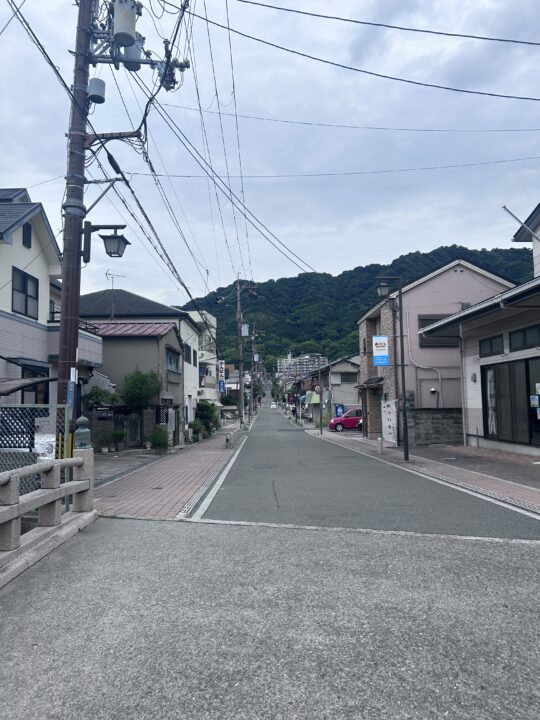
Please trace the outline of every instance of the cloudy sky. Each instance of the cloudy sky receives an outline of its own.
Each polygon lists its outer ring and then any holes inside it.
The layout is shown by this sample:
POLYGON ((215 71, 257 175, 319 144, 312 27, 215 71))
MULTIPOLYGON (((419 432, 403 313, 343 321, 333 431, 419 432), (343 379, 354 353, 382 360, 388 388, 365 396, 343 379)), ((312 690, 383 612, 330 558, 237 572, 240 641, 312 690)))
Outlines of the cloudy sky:
MULTIPOLYGON (((336 273, 372 262, 385 262, 412 250, 426 251, 444 244, 461 244, 473 248, 508 247, 518 225, 500 209, 505 204, 523 220, 540 200, 539 170, 540 156, 540 102, 464 94, 401 83, 326 65, 276 49, 233 33, 231 37, 237 113, 266 119, 238 118, 246 206, 284 245, 315 270, 336 273), (470 167, 395 172, 415 168, 466 164, 470 167), (334 127, 338 125, 389 127, 385 130, 334 127)), ((259 281, 298 274, 301 270, 276 249, 245 221, 222 194, 218 205, 214 187, 159 114, 165 112, 227 183, 227 165, 233 192, 241 196, 229 35, 220 27, 210 26, 211 62, 207 23, 186 15, 178 40, 179 56, 192 62, 175 92, 160 91, 148 120, 148 156, 158 176, 164 200, 139 148, 115 141, 108 146, 129 178, 181 278, 195 297, 231 282, 238 274, 259 281), (202 106, 209 156, 204 143, 196 87, 202 106)), ((230 28, 307 54, 373 72, 424 82, 492 93, 540 98, 540 47, 421 34, 308 17, 228 0, 230 28)), ((2 187, 28 187, 33 200, 43 203, 54 231, 61 231, 69 98, 16 18, 0 34, 2 187)), ((285 7, 374 22, 451 32, 526 40, 537 39, 538 7, 532 0, 276 0, 285 7)), ((127 222, 126 236, 134 243, 121 261, 109 259, 95 242, 91 263, 82 272, 83 293, 111 287, 105 271, 118 275, 115 285, 173 305, 189 299, 144 236, 151 233, 126 188, 116 186, 144 227, 143 233, 112 190, 88 216, 95 223, 127 222)), ((25 0, 21 10, 66 81, 71 85, 77 6, 68 0, 25 0)), ((106 103, 93 108, 90 119, 97 132, 128 130, 139 124, 147 97, 129 72, 102 64, 90 72, 106 81, 106 103)), ((146 0, 137 27, 155 58, 163 57, 163 39, 172 36, 178 12, 159 0, 146 0)), ((207 18, 226 25, 226 0, 206 0, 207 18)), ((145 66, 137 78, 152 89, 158 75, 145 66)), ((12 12, 6 0, 0 5, 0 30, 8 21, 12 12)), ((190 0, 190 10, 204 17, 204 0, 190 0)), ((88 180, 104 177, 96 161, 88 169, 88 180)), ((85 200, 89 206, 101 191, 91 184, 85 200)), ((99 154, 109 174, 113 173, 103 154, 99 154)))

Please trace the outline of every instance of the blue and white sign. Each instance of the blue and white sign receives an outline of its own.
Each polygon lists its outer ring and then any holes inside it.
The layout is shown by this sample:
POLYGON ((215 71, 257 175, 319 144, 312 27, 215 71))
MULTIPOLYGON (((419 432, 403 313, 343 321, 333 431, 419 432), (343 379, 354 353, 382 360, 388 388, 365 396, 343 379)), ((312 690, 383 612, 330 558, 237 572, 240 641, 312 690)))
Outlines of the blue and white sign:
POLYGON ((219 392, 222 394, 226 393, 225 392, 225 380, 219 380, 219 392))
POLYGON ((344 415, 345 409, 343 404, 336 404, 336 417, 341 417, 344 415))
POLYGON ((373 362, 374 366, 390 366, 389 355, 389 351, 388 336, 373 336, 372 340, 373 348, 373 362))

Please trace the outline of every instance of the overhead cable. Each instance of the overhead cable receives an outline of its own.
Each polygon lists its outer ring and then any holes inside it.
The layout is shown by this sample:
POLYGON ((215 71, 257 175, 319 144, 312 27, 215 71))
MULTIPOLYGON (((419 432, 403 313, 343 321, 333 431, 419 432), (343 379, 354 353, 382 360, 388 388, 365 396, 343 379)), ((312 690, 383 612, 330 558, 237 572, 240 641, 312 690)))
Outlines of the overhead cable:
POLYGON ((440 31, 403 26, 394 25, 372 21, 366 21, 312 12, 257 2, 254 0, 237 0, 242 3, 280 11, 318 18, 343 22, 365 26, 377 27, 402 31, 463 39, 467 39, 532 46, 540 46, 540 42, 480 35, 440 31))
POLYGON ((463 94, 523 101, 540 102, 540 97, 515 95, 467 89, 433 83, 424 82, 376 72, 326 59, 280 45, 226 26, 220 23, 210 20, 191 12, 186 11, 198 19, 234 33, 245 38, 288 53, 320 63, 373 77, 390 80, 415 86, 438 89, 463 94))

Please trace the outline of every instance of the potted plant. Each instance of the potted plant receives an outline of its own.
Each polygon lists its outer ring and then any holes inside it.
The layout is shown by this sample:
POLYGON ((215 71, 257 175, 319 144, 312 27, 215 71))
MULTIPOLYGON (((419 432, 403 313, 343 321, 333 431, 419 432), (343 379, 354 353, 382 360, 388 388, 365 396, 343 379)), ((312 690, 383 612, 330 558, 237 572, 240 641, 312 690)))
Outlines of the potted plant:
POLYGON ((117 451, 121 451, 124 450, 125 446, 126 433, 123 431, 113 431, 112 436, 117 451))
POLYGON ((167 452, 169 445, 169 435, 168 431, 166 427, 162 425, 157 425, 152 432, 150 437, 151 445, 153 449, 159 449, 163 453, 167 452))

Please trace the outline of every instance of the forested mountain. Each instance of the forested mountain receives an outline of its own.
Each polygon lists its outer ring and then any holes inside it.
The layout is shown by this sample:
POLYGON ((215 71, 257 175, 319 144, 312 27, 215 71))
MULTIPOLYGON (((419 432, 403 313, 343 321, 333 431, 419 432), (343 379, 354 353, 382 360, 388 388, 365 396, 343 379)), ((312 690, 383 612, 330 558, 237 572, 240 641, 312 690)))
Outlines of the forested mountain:
MULTIPOLYGON (((522 283, 532 278, 532 254, 528 248, 474 250, 455 245, 439 248, 427 253, 413 252, 401 256, 388 265, 373 264, 344 272, 337 276, 324 273, 306 273, 293 277, 256 283, 256 295, 245 289, 242 293, 242 306, 244 322, 249 323, 251 332, 254 322, 259 336, 258 349, 268 369, 275 367, 275 359, 291 351, 293 355, 320 352, 332 359, 358 352, 358 338, 356 322, 371 307, 379 301, 376 292, 377 277, 383 275, 400 275, 405 285, 457 259, 465 260, 516 284, 522 283)), ((197 307, 208 311, 218 319, 218 355, 230 362, 236 362, 238 358, 236 347, 236 285, 232 284, 195 300, 197 307)), ((246 359, 249 355, 250 343, 246 343, 246 359)), ((188 303, 183 309, 193 309, 193 303, 188 303)))

